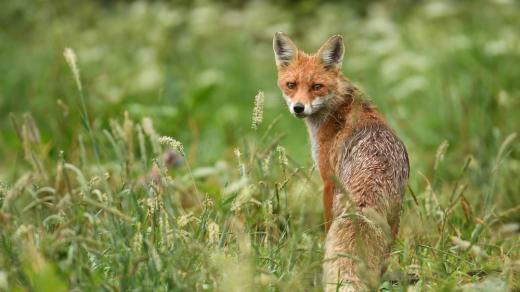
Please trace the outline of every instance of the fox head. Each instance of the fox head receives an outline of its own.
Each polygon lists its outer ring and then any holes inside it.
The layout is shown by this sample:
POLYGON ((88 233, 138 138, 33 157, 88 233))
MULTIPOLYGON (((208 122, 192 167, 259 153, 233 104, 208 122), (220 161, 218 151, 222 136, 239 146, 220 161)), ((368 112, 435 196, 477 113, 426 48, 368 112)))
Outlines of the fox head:
POLYGON ((327 40, 315 54, 308 54, 300 50, 296 46, 287 35, 281 32, 277 32, 274 36, 273 42, 273 46, 278 73, 278 85, 288 106, 291 113, 297 117, 302 118, 309 117, 321 112, 331 104, 331 100, 335 99, 339 94, 343 79, 341 68, 344 52, 343 38, 339 35, 332 36, 327 40))

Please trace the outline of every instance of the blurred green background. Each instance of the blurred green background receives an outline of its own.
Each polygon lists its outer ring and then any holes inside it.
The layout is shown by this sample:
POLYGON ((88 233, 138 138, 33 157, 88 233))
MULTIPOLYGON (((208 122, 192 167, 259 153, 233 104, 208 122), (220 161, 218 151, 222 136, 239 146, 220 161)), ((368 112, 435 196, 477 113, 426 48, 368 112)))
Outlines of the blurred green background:
MULTIPOLYGON (((481 245, 493 258, 483 266, 506 270, 511 266, 503 259, 510 256, 518 265, 518 234, 520 218, 520 144, 516 135, 520 125, 520 2, 511 0, 443 1, 186 1, 78 1, 4 0, 0 5, 0 182, 9 185, 21 182, 2 202, 12 200, 21 206, 5 206, 0 221, 13 223, 7 232, 11 239, 28 222, 40 227, 40 217, 25 212, 34 207, 31 189, 39 189, 37 180, 26 179, 32 167, 15 129, 22 124, 35 124, 40 136, 31 146, 46 172, 56 176, 57 195, 61 170, 57 168, 60 152, 64 151, 64 161, 81 166, 85 173, 93 172, 84 161, 80 163, 80 135, 88 147, 93 146, 81 120, 80 98, 72 75, 63 56, 64 49, 70 47, 76 52, 91 125, 99 136, 115 125, 111 120, 123 120, 126 111, 136 124, 145 117, 151 117, 158 134, 174 137, 183 143, 191 166, 195 169, 225 161, 236 166, 235 146, 246 152, 277 118, 268 138, 285 135, 283 139, 267 141, 286 148, 292 167, 306 166, 305 172, 312 166, 305 123, 289 115, 276 85, 276 71, 272 49, 272 36, 277 31, 285 31, 304 51, 313 52, 332 34, 343 34, 346 44, 343 72, 369 96, 408 147, 411 165, 410 187, 418 197, 418 205, 407 193, 397 254, 405 254, 399 260, 403 270, 420 266, 420 281, 436 283, 444 281, 453 289, 463 278, 467 283, 479 280, 458 273, 459 258, 450 257, 451 264, 444 264, 454 250, 449 236, 459 236, 481 245), (265 92, 264 121, 256 131, 250 128, 254 97, 259 90, 265 92), (501 223, 513 229, 513 236, 503 240, 495 231, 501 223), (440 212, 454 207, 458 203, 456 217, 440 212), (444 253, 441 259, 427 243, 444 253), (467 171, 461 176, 466 161, 470 161, 467 171), (427 223, 416 227, 419 217, 427 223)), ((315 243, 303 262, 297 257, 299 237, 313 243, 321 242, 321 209, 316 193, 319 183, 309 185, 306 180, 295 176, 286 187, 292 201, 286 213, 301 219, 293 224, 296 236, 280 240, 280 261, 289 265, 278 270, 276 276, 284 284, 291 278, 297 285, 282 286, 289 290, 309 286, 300 279, 313 278, 313 288, 319 289, 320 247, 315 243), (312 276, 292 274, 299 267, 312 269, 312 276)), ((233 172, 227 169, 220 179, 198 179, 198 187, 214 196, 223 221, 234 217, 227 204, 235 198, 225 192, 233 172)), ((255 197, 262 202, 278 193, 279 181, 286 180, 276 172, 255 176, 252 170, 252 183, 264 184, 266 191, 260 187, 255 197)), ((149 162, 126 182, 122 166, 112 174, 124 178, 111 183, 114 190, 138 183, 151 166, 149 162)), ((73 225, 79 234, 89 238, 90 223, 84 221, 82 205, 74 203, 65 211, 77 213, 73 225)), ((104 136, 100 153, 102 171, 110 171, 106 164, 123 165, 104 136)), ((106 216, 101 216, 115 242, 126 240, 134 235, 113 233, 122 225, 106 216)), ((172 249, 183 255, 206 255, 198 250, 199 232, 186 250, 172 249)), ((172 256, 164 258, 171 265, 204 266, 197 261, 179 260, 172 256)), ((109 246, 115 254, 126 251, 125 247, 98 238, 101 247, 109 246)), ((274 147, 266 148, 261 159, 275 157, 274 147)), ((12 256, 20 254, 6 240, 2 250, 10 250, 12 256)), ((252 157, 246 164, 251 170, 261 166, 252 157)), ((24 279, 15 268, 9 268, 10 277, 24 279)), ((254 227, 259 219, 246 213, 249 225, 254 227)), ((161 286, 169 275, 164 273, 153 282, 161 286)), ((62 212, 51 205, 49 213, 62 212)), ((476 269, 471 261, 465 271, 476 269)), ((145 192, 129 192, 140 198, 145 192)), ((138 286, 142 278, 135 278, 133 284, 138 286)), ((124 205, 113 204, 125 213, 124 205)), ((88 258, 80 260, 88 267, 88 258)))
MULTIPOLYGON (((413 171, 427 172, 425 161, 433 161, 436 147, 446 140, 449 144, 447 171, 456 176, 467 155, 473 156, 473 166, 484 170, 491 165, 501 142, 520 125, 520 44, 518 34, 520 23, 519 3, 511 1, 390 1, 347 2, 233 1, 226 4, 213 1, 146 2, 102 1, 4 1, 0 14, 0 126, 1 179, 12 181, 23 154, 8 115, 30 112, 34 117, 52 158, 65 149, 67 157, 74 157, 76 138, 83 129, 79 119, 78 96, 73 80, 62 54, 65 47, 72 47, 77 55, 91 120, 96 128, 108 127, 109 118, 121 118, 126 110, 135 121, 150 115, 160 133, 180 139, 190 150, 190 159, 197 165, 211 163, 229 153, 241 138, 250 134, 252 100, 258 90, 265 91, 265 124, 281 115, 278 130, 291 134, 282 142, 302 165, 310 162, 306 132, 303 123, 288 114, 277 88, 271 41, 274 31, 285 31, 305 50, 313 52, 330 34, 344 34, 347 48, 344 72, 371 97, 409 148, 413 171)), ((520 174, 520 152, 517 144, 506 167, 520 174)), ((507 184, 508 191, 516 192, 520 187, 515 174, 507 184)), ((476 185, 485 180, 487 173, 478 171, 475 179, 476 185)))

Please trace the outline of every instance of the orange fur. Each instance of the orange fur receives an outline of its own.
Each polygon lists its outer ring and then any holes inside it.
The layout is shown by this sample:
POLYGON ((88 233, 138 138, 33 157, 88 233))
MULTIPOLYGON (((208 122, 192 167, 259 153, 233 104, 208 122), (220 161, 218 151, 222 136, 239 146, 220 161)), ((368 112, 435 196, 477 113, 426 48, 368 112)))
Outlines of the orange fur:
POLYGON ((324 183, 324 192, 323 196, 325 220, 325 229, 328 231, 333 218, 333 194, 337 183, 334 179, 335 175, 335 166, 338 162, 338 158, 334 154, 338 152, 334 148, 352 134, 352 129, 369 122, 385 123, 382 117, 370 107, 361 108, 358 104, 352 105, 353 101, 349 101, 350 103, 341 104, 336 113, 323 124, 318 132, 317 136, 320 147, 318 159, 320 161, 319 166, 320 175, 324 183), (345 117, 349 117, 351 121, 346 121, 345 117))
POLYGON ((325 243, 324 282, 327 291, 335 291, 339 283, 342 291, 353 291, 366 288, 376 288, 392 243, 398 232, 401 205, 409 170, 408 157, 404 146, 374 107, 363 99, 363 94, 340 72, 344 49, 341 36, 333 36, 314 54, 310 55, 300 51, 284 33, 276 33, 273 43, 278 71, 278 85, 283 93, 290 111, 297 117, 305 119, 311 140, 313 158, 318 168, 324 184, 323 196, 325 225, 327 236, 325 243))
POLYGON ((322 96, 327 95, 338 90, 337 85, 337 79, 342 77, 339 71, 326 70, 320 62, 316 55, 309 55, 300 51, 298 53, 294 62, 285 67, 280 68, 279 73, 278 85, 284 93, 291 96, 294 102, 310 103, 314 100, 316 96, 322 96), (297 81, 297 89, 289 89, 287 86, 287 82, 297 81), (317 91, 312 90, 311 85, 313 84, 322 84, 325 86, 317 91))

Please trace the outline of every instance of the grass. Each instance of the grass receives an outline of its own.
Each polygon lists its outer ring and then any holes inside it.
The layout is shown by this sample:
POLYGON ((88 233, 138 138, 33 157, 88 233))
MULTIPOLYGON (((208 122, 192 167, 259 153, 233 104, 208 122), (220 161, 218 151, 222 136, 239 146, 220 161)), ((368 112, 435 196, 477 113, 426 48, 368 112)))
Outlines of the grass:
POLYGON ((194 3, 86 3, 15 1, 5 4, 0 15, 0 71, 10 73, 0 78, 0 225, 0 290, 216 290, 220 291, 269 290, 321 290, 321 275, 323 231, 320 179, 312 166, 304 124, 290 117, 277 90, 271 42, 273 31, 285 30, 304 48, 314 49, 330 34, 343 33, 347 44, 344 73, 367 92, 408 147, 411 163, 411 176, 403 210, 401 230, 380 288, 393 291, 520 290, 520 181, 520 145, 516 134, 520 120, 519 60, 520 44, 515 28, 519 25, 519 4, 506 1, 440 2, 371 2, 367 4, 275 4, 261 1, 242 4, 194 3), (63 55, 66 46, 77 52, 78 76, 71 71, 63 55), (265 96, 254 98, 260 88, 265 96), (255 100, 264 104, 255 108, 255 100))

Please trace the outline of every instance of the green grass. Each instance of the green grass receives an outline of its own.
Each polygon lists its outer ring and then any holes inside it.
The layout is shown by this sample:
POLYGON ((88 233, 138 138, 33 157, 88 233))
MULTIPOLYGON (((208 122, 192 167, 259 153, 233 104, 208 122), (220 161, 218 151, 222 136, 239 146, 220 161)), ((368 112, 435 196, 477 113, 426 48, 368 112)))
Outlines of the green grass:
POLYGON ((141 2, 123 3, 56 1, 51 5, 39 0, 2 3, 0 16, 0 142, 0 290, 45 291, 71 290, 232 290, 320 291, 323 233, 320 179, 311 163, 304 123, 290 116, 277 89, 271 39, 274 31, 285 30, 298 44, 312 52, 331 34, 342 33, 346 39, 345 74, 367 93, 406 144, 411 160, 411 176, 404 204, 400 234, 392 251, 389 269, 380 283, 381 289, 401 291, 520 290, 520 146, 517 135, 520 118, 520 40, 516 29, 520 24, 520 8, 517 2, 499 1, 390 2, 302 4, 252 2, 225 5, 212 2, 182 3, 141 2), (161 136, 170 136, 184 145, 182 162, 174 165, 164 162, 163 153, 172 153, 169 145, 158 143, 161 136), (69 46, 77 53, 83 91, 79 92, 62 52, 69 46), (263 121, 256 130, 251 129, 254 97, 259 89, 265 92, 263 121))

